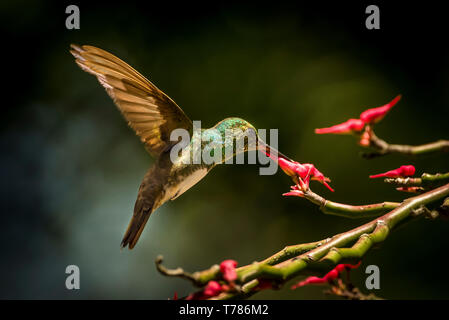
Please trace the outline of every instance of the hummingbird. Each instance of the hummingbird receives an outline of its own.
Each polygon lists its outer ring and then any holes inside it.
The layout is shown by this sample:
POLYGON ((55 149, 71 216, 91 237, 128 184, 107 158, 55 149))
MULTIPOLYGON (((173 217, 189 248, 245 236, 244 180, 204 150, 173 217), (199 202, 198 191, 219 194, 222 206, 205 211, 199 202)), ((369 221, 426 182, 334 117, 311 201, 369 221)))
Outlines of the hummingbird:
POLYGON ((205 177, 210 170, 216 165, 222 163, 240 153, 259 150, 274 159, 278 156, 291 160, 283 155, 260 139, 254 126, 242 119, 234 117, 225 119, 217 123, 213 128, 223 137, 230 131, 238 133, 231 139, 216 139, 213 135, 209 135, 209 143, 205 143, 201 137, 211 129, 201 129, 200 133, 194 132, 193 123, 173 100, 137 71, 126 63, 112 54, 96 47, 87 45, 80 46, 71 44, 70 53, 75 57, 75 61, 82 70, 94 75, 105 89, 129 125, 140 138, 149 154, 155 158, 155 162, 146 173, 140 185, 132 216, 121 243, 121 248, 134 248, 151 214, 167 201, 174 200, 205 177), (196 145, 202 149, 211 144, 225 149, 231 147, 233 151, 229 153, 224 152, 220 160, 211 163, 186 161, 186 157, 192 157, 196 145), (170 137, 174 129, 185 129, 189 134, 190 139, 185 146, 185 152, 173 161, 171 156, 171 151, 177 144, 181 143, 180 139, 172 141, 170 137), (252 140, 248 139, 247 131, 257 137, 252 140), (241 143, 244 148, 234 149, 234 144, 241 143))

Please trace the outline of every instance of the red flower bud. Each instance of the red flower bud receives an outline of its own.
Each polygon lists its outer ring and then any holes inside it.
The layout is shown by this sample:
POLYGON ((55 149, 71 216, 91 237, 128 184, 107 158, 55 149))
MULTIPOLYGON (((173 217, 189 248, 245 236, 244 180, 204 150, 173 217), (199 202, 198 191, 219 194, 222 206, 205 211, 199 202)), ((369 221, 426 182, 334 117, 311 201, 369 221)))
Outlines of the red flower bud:
POLYGON ((186 300, 205 300, 218 295, 222 292, 225 291, 225 286, 221 286, 217 281, 210 280, 207 284, 204 289, 204 290, 189 294, 185 299, 186 300))
POLYGON ((364 146, 366 147, 370 145, 371 140, 371 136, 370 132, 366 130, 367 131, 364 131, 359 141, 359 145, 364 146))
POLYGON ((235 269, 237 265, 237 262, 234 260, 224 260, 220 265, 220 270, 223 275, 223 278, 227 281, 231 282, 236 280, 237 278, 237 274, 235 269))
POLYGON ((281 194, 284 196, 291 196, 304 197, 304 193, 302 191, 292 190, 289 192, 281 194))
POLYGON ((295 186, 291 186, 291 188, 290 192, 282 194, 284 196, 293 196, 304 197, 304 194, 297 185, 293 185, 295 186))
POLYGON ((360 118, 363 122, 367 124, 370 123, 376 123, 383 119, 384 117, 395 104, 401 99, 401 95, 397 95, 392 101, 387 104, 380 107, 368 109, 365 111, 361 113, 360 118))
POLYGON ((363 129, 365 124, 362 120, 358 119, 350 119, 346 121, 346 122, 332 126, 327 128, 323 128, 315 129, 315 133, 318 134, 350 134, 355 132, 359 132, 363 129))
POLYGON ((396 169, 388 171, 384 173, 369 176, 371 177, 369 178, 378 178, 382 177, 395 178, 402 177, 411 176, 415 174, 415 167, 412 165, 404 165, 396 169))
POLYGON ((206 297, 212 297, 216 296, 222 292, 222 289, 220 285, 217 281, 209 281, 204 290, 203 293, 206 297))

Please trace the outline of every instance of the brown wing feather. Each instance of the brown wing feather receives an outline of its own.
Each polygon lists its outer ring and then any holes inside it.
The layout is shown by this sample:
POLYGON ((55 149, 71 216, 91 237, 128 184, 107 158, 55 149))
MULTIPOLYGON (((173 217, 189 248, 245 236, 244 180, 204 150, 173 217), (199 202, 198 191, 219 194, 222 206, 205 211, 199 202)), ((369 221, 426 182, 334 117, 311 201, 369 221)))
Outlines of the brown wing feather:
POLYGON ((176 103, 132 67, 113 55, 101 49, 91 46, 78 46, 72 44, 70 52, 76 58, 76 62, 83 70, 96 76, 100 83, 106 90, 132 128, 145 144, 150 154, 157 156, 170 145, 173 145, 177 141, 170 141, 171 130, 182 128, 192 132, 192 122, 179 107, 176 103))

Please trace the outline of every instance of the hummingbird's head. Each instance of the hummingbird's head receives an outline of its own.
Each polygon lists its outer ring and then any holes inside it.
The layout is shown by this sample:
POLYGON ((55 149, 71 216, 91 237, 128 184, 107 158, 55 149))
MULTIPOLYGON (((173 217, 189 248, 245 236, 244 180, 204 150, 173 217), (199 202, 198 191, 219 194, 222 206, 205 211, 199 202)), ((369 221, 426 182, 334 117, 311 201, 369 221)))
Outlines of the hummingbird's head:
POLYGON ((256 130, 253 125, 250 124, 250 123, 243 119, 235 117, 230 117, 232 118, 227 118, 221 121, 215 125, 215 128, 221 132, 223 132, 226 130, 242 130, 240 131, 252 130, 256 131, 256 130))
MULTIPOLYGON (((217 130, 222 142, 221 146, 223 147, 222 154, 222 162, 237 155, 249 151, 254 151, 259 150, 277 162, 277 158, 280 157, 288 158, 280 153, 274 148, 266 144, 259 136, 255 127, 245 120, 233 117, 225 119, 215 125, 212 129, 217 130)), ((215 139, 207 139, 211 141, 215 139)))
POLYGON ((223 141, 227 141, 227 144, 233 144, 237 148, 235 154, 248 151, 252 151, 257 150, 258 140, 259 140, 256 128, 245 120, 240 118, 233 117, 231 118, 227 118, 223 120, 216 124, 214 128, 219 131, 223 139, 223 141))

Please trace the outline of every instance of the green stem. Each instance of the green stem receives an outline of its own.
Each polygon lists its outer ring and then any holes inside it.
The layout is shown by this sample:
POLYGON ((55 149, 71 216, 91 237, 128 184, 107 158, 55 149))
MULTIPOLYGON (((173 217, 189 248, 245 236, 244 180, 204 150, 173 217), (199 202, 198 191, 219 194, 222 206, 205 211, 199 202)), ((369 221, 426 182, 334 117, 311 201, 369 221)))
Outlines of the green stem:
POLYGON ((370 135, 370 147, 378 150, 376 152, 364 154, 364 158, 371 158, 387 154, 394 153, 398 153, 408 155, 419 155, 432 153, 437 152, 449 152, 449 140, 440 140, 433 142, 421 145, 414 146, 408 145, 390 144, 383 140, 379 138, 375 135, 373 130, 371 128, 370 135))
POLYGON ((315 204, 318 205, 321 211, 326 214, 339 216, 349 218, 360 218, 377 217, 390 211, 400 205, 400 203, 394 202, 385 202, 373 204, 363 205, 351 205, 339 203, 327 200, 315 193, 309 189, 305 190, 307 191, 303 191, 303 197, 315 204))
POLYGON ((338 203, 327 200, 324 206, 320 208, 323 213, 328 214, 340 216, 350 218, 360 218, 375 217, 386 213, 399 206, 401 203, 393 202, 384 202, 375 204, 363 205, 356 206, 338 203))
POLYGON ((385 182, 398 185, 399 186, 431 186, 449 181, 449 172, 447 173, 441 173, 433 174, 423 173, 420 178, 385 178, 385 182))
POLYGON ((320 246, 330 240, 330 238, 315 242, 296 245, 287 246, 282 250, 268 258, 267 258, 260 263, 270 265, 274 265, 293 257, 297 256, 302 253, 309 251, 315 248, 320 246))

